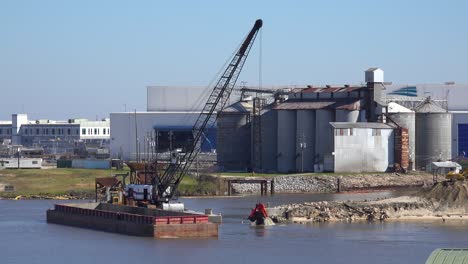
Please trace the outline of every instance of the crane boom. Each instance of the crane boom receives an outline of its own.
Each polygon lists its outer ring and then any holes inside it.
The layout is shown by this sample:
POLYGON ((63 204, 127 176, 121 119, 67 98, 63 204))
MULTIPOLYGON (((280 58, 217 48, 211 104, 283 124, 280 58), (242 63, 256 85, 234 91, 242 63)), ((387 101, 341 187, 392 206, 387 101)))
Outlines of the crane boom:
POLYGON ((162 175, 157 180, 154 184, 158 188, 157 202, 163 202, 173 197, 180 182, 189 169, 191 165, 200 151, 202 138, 205 130, 213 125, 217 117, 217 113, 221 112, 225 106, 233 89, 256 37, 258 32, 263 24, 262 20, 258 19, 251 30, 230 62, 222 75, 213 89, 206 102, 192 129, 193 135, 193 141, 186 145, 185 152, 179 162, 171 163, 162 175))

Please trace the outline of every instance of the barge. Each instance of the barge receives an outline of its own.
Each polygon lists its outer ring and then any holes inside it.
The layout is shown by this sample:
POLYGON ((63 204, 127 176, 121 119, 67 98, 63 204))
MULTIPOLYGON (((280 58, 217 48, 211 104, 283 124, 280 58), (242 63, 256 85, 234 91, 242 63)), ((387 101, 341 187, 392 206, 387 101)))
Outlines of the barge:
POLYGON ((108 232, 118 233, 128 235, 159 238, 218 238, 218 224, 210 222, 209 215, 183 212, 177 212, 165 210, 136 207, 103 203, 78 203, 76 204, 56 204, 53 209, 47 210, 47 222, 57 224, 91 229, 108 232))

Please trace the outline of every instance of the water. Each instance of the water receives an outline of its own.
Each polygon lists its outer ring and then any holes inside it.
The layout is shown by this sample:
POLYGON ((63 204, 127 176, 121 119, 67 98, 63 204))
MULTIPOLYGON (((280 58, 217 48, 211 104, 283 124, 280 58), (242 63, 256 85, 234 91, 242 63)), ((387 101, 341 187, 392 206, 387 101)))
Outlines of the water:
POLYGON ((202 210, 206 208, 213 208, 215 212, 223 212, 224 222, 220 227, 219 239, 177 240, 157 240, 95 231, 51 224, 45 222, 45 210, 53 207, 54 201, 47 200, 37 201, 10 201, 0 200, 0 263, 48 263, 52 264, 93 263, 288 263, 423 263, 434 248, 447 247, 468 247, 468 223, 417 222, 401 223, 397 222, 379 223, 337 223, 301 225, 295 224, 261 228, 250 227, 248 221, 244 220, 250 209, 258 202, 268 203, 272 206, 280 204, 305 201, 365 199, 383 197, 389 197, 399 194, 398 192, 381 192, 362 194, 337 194, 281 195, 266 198, 255 196, 240 198, 202 198, 180 199, 191 209, 202 210))

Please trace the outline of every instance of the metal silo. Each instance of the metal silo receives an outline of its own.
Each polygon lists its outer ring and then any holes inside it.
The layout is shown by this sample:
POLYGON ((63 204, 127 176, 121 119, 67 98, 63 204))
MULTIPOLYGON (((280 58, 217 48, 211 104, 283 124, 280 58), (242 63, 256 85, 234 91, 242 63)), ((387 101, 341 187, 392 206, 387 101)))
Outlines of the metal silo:
POLYGON ((335 122, 358 122, 359 120, 360 113, 359 110, 350 110, 340 109, 336 109, 335 114, 335 122))
POLYGON ((416 146, 416 137, 415 112, 405 107, 391 101, 388 105, 388 116, 395 122, 400 126, 408 129, 409 139, 409 157, 410 167, 407 169, 414 170, 415 168, 416 146))
POLYGON ((314 172, 315 142, 315 110, 297 110, 296 139, 296 153, 298 153, 298 157, 296 160, 296 170, 299 172, 314 172))
POLYGON ((277 152, 278 150, 277 158, 278 156, 277 170, 280 172, 294 172, 296 169, 296 145, 295 147, 296 139, 296 110, 277 110, 277 152))
POLYGON ((451 159, 451 127, 452 115, 442 108, 429 98, 416 108, 416 167, 419 169, 429 169, 431 162, 441 160, 443 161, 451 159))
POLYGON ((261 141, 262 163, 262 170, 265 172, 276 172, 277 170, 277 128, 278 124, 277 115, 277 111, 271 109, 272 105, 265 108, 261 116, 261 131, 262 137, 261 141))
POLYGON ((331 154, 333 151, 333 131, 330 122, 334 122, 335 116, 334 110, 322 109, 316 110, 315 126, 316 130, 315 137, 315 164, 316 166, 315 171, 323 170, 324 158, 326 154, 331 154))
POLYGON ((250 117, 252 109, 251 101, 240 101, 228 107, 219 114, 217 121, 217 159, 218 165, 221 170, 240 171, 251 170, 251 138, 250 117))

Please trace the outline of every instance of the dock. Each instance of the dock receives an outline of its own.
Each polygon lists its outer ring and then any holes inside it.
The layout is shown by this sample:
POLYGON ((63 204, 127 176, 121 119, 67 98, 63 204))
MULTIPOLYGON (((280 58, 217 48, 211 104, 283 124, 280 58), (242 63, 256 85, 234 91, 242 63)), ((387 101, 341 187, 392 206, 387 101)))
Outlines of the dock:
POLYGON ((268 193, 268 182, 270 182, 270 193, 272 196, 275 192, 274 185, 274 180, 272 179, 263 179, 258 178, 254 179, 231 179, 227 180, 228 186, 228 195, 231 196, 232 194, 232 184, 260 184, 260 191, 261 195, 267 195, 268 193))

